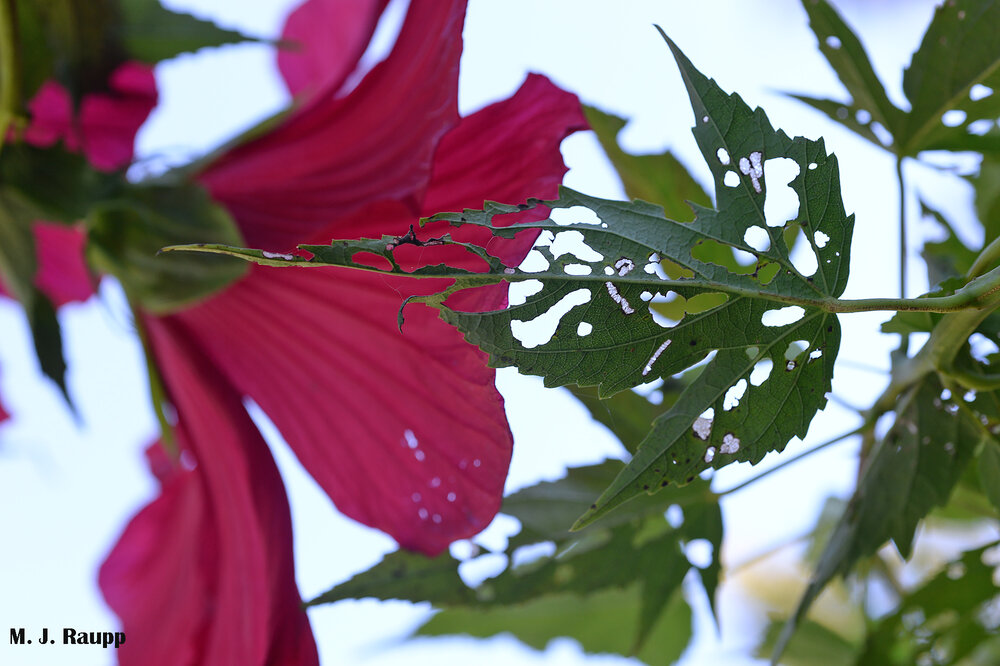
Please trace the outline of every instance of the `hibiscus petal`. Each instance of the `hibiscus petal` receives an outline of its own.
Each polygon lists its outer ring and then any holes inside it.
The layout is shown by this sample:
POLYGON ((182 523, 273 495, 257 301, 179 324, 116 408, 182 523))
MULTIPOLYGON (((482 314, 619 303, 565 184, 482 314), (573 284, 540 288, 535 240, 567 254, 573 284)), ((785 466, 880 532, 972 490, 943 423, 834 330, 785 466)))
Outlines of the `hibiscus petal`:
POLYGON ((121 664, 286 664, 319 664, 315 644, 294 583, 291 524, 284 488, 268 449, 235 394, 191 344, 161 320, 147 319, 150 340, 166 385, 180 417, 176 432, 186 465, 169 465, 160 452, 151 456, 151 465, 163 485, 160 496, 134 517, 100 570, 99 583, 109 604, 122 619, 127 640, 118 654, 121 664))
POLYGON ((308 0, 295 9, 287 18, 281 39, 290 44, 279 49, 277 55, 278 68, 291 94, 296 96, 321 90, 338 91, 346 78, 353 70, 368 44, 388 0, 308 0))
POLYGON ((53 81, 45 82, 28 105, 32 119, 24 134, 24 140, 33 145, 47 147, 62 139, 70 151, 81 151, 96 168, 110 171, 128 164, 132 160, 135 135, 157 103, 157 92, 152 68, 145 64, 126 62, 113 72, 108 82, 109 92, 86 94, 81 103, 79 120, 73 121, 71 97, 62 86, 53 81))
POLYGON ((249 246, 285 250, 313 239, 316 232, 332 220, 371 202, 383 200, 405 201, 416 207, 430 177, 434 152, 442 135, 457 122, 457 85, 465 0, 412 3, 391 55, 372 70, 349 95, 336 99, 331 93, 315 97, 277 129, 226 154, 198 177, 216 199, 224 204, 236 218, 249 246))
POLYGON ((419 306, 410 309, 404 335, 399 333, 395 323, 403 282, 351 271, 334 270, 310 271, 256 268, 250 276, 209 302, 170 317, 171 326, 183 327, 236 387, 253 398, 279 428, 299 458, 344 514, 391 534, 402 546, 434 555, 454 540, 482 531, 498 510, 511 450, 511 439, 500 396, 493 385, 494 373, 478 350, 464 342, 460 334, 440 321, 432 310, 419 306))
POLYGON ((61 224, 38 221, 33 225, 38 259, 38 269, 34 282, 50 299, 57 308, 70 302, 87 300, 95 291, 95 280, 87 266, 84 255, 86 239, 84 231, 78 227, 72 227, 61 224))
MULTIPOLYGON (((70 302, 85 301, 95 292, 95 281, 86 264, 84 254, 86 239, 82 229, 61 224, 38 221, 33 224, 38 265, 34 282, 48 297, 57 308, 70 302)), ((0 295, 9 297, 9 293, 0 282, 0 295)))

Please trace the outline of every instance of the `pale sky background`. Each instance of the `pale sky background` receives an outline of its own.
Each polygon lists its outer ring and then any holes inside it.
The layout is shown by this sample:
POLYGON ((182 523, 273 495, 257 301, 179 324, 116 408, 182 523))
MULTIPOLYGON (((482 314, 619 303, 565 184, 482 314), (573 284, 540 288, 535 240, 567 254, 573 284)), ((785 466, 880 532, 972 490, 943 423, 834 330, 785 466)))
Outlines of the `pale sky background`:
MULTIPOLYGON (((847 98, 817 49, 798 1, 756 3, 734 0, 689 2, 546 0, 469 0, 459 105, 465 114, 514 92, 528 71, 541 72, 588 103, 633 120, 622 136, 627 149, 654 153, 670 146, 706 186, 709 174, 690 134, 692 116, 685 91, 668 51, 651 24, 659 23, 701 70, 754 106, 764 106, 773 124, 791 135, 822 136, 839 157, 845 206, 857 214, 848 298, 896 296, 896 194, 892 157, 778 92, 791 91, 820 96, 847 98)), ((76 424, 52 386, 36 371, 23 314, 10 300, 0 303, 0 394, 14 419, 0 428, 0 518, 4 535, 0 558, 0 632, 23 625, 30 633, 43 626, 112 631, 118 623, 102 603, 95 571, 129 517, 153 497, 156 490, 141 453, 155 433, 140 350, 119 287, 106 279, 97 298, 61 310, 70 365, 69 386, 82 418, 76 424)), ((157 67, 162 102, 139 135, 138 157, 176 161, 201 154, 286 102, 269 47, 247 44, 183 56, 157 67)), ((348 601, 309 611, 324 664, 633 664, 619 657, 586 657, 572 641, 556 640, 543 652, 526 649, 511 638, 403 640, 429 613, 427 605, 348 601)), ((725 500, 726 538, 722 556, 728 565, 738 564, 812 528, 825 496, 848 496, 853 484, 856 441, 830 449, 725 500)), ((516 440, 508 490, 561 476, 566 465, 590 463, 621 452, 618 443, 562 390, 543 390, 541 382, 507 369, 497 373, 516 440)), ((371 565, 395 546, 390 539, 339 516, 265 420, 259 417, 285 478, 293 513, 298 583, 303 597, 308 599, 371 565)), ((894 102, 904 106, 900 75, 932 14, 932 2, 853 2, 836 3, 861 36, 894 102)), ((867 406, 885 385, 886 375, 857 367, 861 364, 885 371, 896 337, 876 333, 887 312, 843 316, 844 340, 834 380, 834 394, 856 405, 867 406)), ((683 664, 742 664, 737 655, 749 651, 765 618, 731 585, 723 587, 721 641, 707 619, 703 594, 691 585, 688 597, 696 610, 696 639, 683 664)), ((288 0, 185 0, 173 3, 256 35, 277 36, 288 0)), ((581 133, 564 142, 569 186, 598 196, 623 196, 591 133, 581 133)), ((911 164, 906 173, 929 201, 951 212, 971 230, 971 189, 953 177, 911 164)), ((112 653, 91 647, 10 646, 0 637, 0 664, 113 664, 112 653)), ((805 443, 793 440, 785 456, 856 426, 853 414, 832 404, 814 420, 805 443)), ((743 463, 716 473, 716 489, 726 489, 781 459, 772 453, 756 470, 743 463)), ((934 228, 917 221, 916 199, 910 196, 912 249, 934 228)), ((481 540, 499 546, 515 521, 500 518, 481 540)), ((910 296, 925 291, 926 279, 918 261, 911 271, 910 296)), ((383 46, 393 38, 392 21, 380 32, 383 46)))

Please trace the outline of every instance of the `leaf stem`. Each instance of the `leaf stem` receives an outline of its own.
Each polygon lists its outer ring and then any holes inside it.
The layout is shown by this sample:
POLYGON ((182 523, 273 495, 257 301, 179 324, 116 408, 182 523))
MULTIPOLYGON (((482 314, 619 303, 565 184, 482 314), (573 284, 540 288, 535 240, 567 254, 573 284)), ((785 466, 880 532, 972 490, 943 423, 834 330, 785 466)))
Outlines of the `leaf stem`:
POLYGON ((897 155, 896 164, 896 174, 898 186, 899 202, 899 279, 900 299, 906 299, 907 274, 907 240, 905 206, 905 190, 903 173, 902 169, 903 157, 897 155))
POLYGON ((732 493, 737 492, 778 471, 798 461, 857 434, 861 434, 866 426, 862 426, 845 433, 844 433, 784 460, 772 467, 740 483, 733 487, 716 494, 717 498, 721 498, 732 493))
POLYGON ((0 149, 5 142, 8 128, 18 120, 22 95, 21 86, 20 47, 15 0, 0 0, 0 149))

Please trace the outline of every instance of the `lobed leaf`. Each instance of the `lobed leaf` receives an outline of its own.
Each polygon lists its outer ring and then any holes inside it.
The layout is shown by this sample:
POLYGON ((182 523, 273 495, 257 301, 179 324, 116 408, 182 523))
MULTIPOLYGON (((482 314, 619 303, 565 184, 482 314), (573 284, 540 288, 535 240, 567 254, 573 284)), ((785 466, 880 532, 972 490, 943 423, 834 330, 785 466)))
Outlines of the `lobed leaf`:
POLYGON ((904 557, 908 555, 916 525, 933 507, 945 504, 982 438, 980 429, 943 388, 935 376, 929 376, 901 398, 896 410, 896 419, 890 431, 876 445, 867 460, 854 494, 821 555, 812 579, 796 611, 785 627, 775 653, 777 658, 811 604, 834 575, 845 575, 859 559, 871 555, 890 538, 904 557))
POLYGON ((629 499, 674 483, 690 483, 704 470, 739 461, 758 462, 768 452, 782 449, 793 436, 804 436, 814 413, 825 405, 840 339, 839 321, 826 307, 846 288, 853 217, 844 214, 836 156, 828 155, 822 141, 793 138, 773 129, 762 109, 752 110, 735 94, 729 96, 697 70, 664 34, 680 68, 696 115, 695 137, 712 173, 716 194, 715 208, 694 205, 695 220, 684 224, 666 217, 662 208, 644 201, 622 202, 591 197, 563 187, 557 200, 511 205, 487 202, 483 209, 435 215, 428 221, 485 227, 506 238, 526 229, 546 231, 533 251, 547 266, 532 270, 507 267, 477 246, 462 245, 484 259, 485 273, 475 273, 442 265, 403 270, 392 255, 400 245, 457 244, 447 236, 420 241, 412 232, 398 238, 335 240, 329 246, 302 245, 312 258, 221 246, 167 248, 223 253, 273 266, 345 266, 390 274, 454 279, 453 287, 438 295, 414 298, 439 309, 441 317, 487 353, 492 367, 516 366, 520 372, 542 376, 546 385, 598 386, 601 398, 706 363, 669 409, 659 417, 624 470, 576 526, 583 527, 629 499), (447 307, 446 298, 457 290, 499 282, 537 281, 542 288, 522 303, 497 312, 464 312, 447 307), (782 191, 785 182, 767 183, 777 167, 787 167, 788 187, 798 199, 798 211, 778 216, 767 202, 772 190, 782 191), (505 225, 503 216, 542 206, 566 213, 573 222, 565 225, 552 219, 505 225), (548 341, 527 340, 520 327, 545 316, 559 321, 548 341), (655 314, 659 302, 683 300, 686 315, 680 322, 666 322, 655 314), (751 259, 740 273, 712 260, 720 252, 751 259), (785 237, 802 236, 794 257, 785 237), (792 314, 786 322, 773 318, 792 314), (813 266, 801 260, 811 255, 813 266))

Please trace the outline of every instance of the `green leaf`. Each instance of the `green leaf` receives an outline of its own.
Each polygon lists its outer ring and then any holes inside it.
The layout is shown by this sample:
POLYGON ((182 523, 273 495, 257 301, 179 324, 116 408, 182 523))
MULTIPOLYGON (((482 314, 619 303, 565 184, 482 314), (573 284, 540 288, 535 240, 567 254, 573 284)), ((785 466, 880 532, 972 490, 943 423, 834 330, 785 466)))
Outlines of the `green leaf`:
POLYGON ((25 306, 32 335, 33 344, 40 368, 44 374, 56 383, 68 405, 73 409, 73 404, 68 392, 65 380, 67 366, 64 357, 61 330, 54 307, 47 297, 39 290, 35 289, 31 299, 25 306))
POLYGON ((662 386, 655 390, 661 395, 661 402, 655 404, 645 397, 632 391, 622 391, 608 398, 600 398, 596 387, 582 387, 571 385, 566 388, 588 409, 594 419, 605 426, 618 438, 629 453, 634 454, 640 441, 644 438, 655 418, 675 402, 683 387, 681 383, 671 378, 667 378, 662 386))
POLYGON ((186 13, 179 13, 166 9, 157 0, 121 0, 122 19, 117 35, 130 58, 152 64, 188 52, 194 52, 202 48, 214 47, 254 40, 240 32, 221 28, 212 22, 198 18, 186 13))
MULTIPOLYGON (((631 636, 639 619, 637 614, 639 591, 634 587, 604 590, 587 597, 567 594, 547 596, 518 605, 473 609, 443 610, 418 629, 417 635, 438 636, 461 634, 484 638, 509 632, 526 644, 540 650, 556 637, 574 638, 587 653, 632 654, 631 636)), ((660 665, 676 662, 686 648, 691 636, 691 610, 678 589, 672 595, 645 644, 636 655, 643 663, 660 665)))
POLYGON ((975 204, 978 217, 984 229, 986 243, 1000 236, 1000 161, 986 154, 981 162, 979 173, 971 181, 975 191, 975 204))
POLYGON ((92 206, 103 200, 119 196, 123 188, 123 179, 121 173, 105 173, 92 168, 83 155, 72 153, 58 146, 50 148, 37 148, 24 143, 5 145, 0 155, 0 181, 4 190, 17 192, 19 197, 34 208, 35 219, 72 224, 85 218, 92 206))
POLYGON ((160 248, 174 243, 199 241, 239 243, 242 237, 230 215, 195 184, 175 187, 157 186, 131 187, 119 198, 105 202, 92 208, 87 218, 88 236, 87 255, 91 265, 118 278, 131 298, 149 311, 164 313, 188 306, 222 289, 245 274, 247 266, 228 257, 173 254, 158 256, 160 248))
POLYGON ((969 270, 973 265, 979 253, 967 247, 956 234, 954 228, 940 212, 920 200, 922 217, 932 217, 946 232, 946 236, 942 241, 930 242, 925 242, 922 254, 927 264, 928 282, 932 284, 938 284, 943 282, 947 279, 966 275, 969 270))
POLYGON ((840 338, 839 321, 826 307, 846 288, 853 217, 844 213, 836 157, 827 154, 823 142, 790 137, 773 129, 762 110, 752 110, 736 95, 728 95, 698 71, 668 39, 688 89, 697 120, 694 135, 714 177, 717 209, 695 206, 696 220, 685 224, 666 218, 661 207, 640 200, 630 203, 600 199, 562 188, 557 200, 513 205, 486 202, 485 209, 435 215, 428 221, 481 226, 505 238, 528 228, 550 232, 534 249, 549 265, 531 273, 506 266, 477 246, 462 245, 486 261, 485 274, 436 265, 403 272, 392 256, 398 244, 457 244, 447 236, 419 241, 412 232, 400 238, 337 240, 326 246, 302 245, 312 259, 223 246, 167 248, 221 253, 273 266, 347 266, 386 274, 454 278, 453 287, 438 295, 413 298, 440 309, 440 316, 486 352, 495 367, 516 366, 521 373, 541 375, 547 385, 597 386, 602 397, 663 377, 678 374, 707 360, 707 364, 642 442, 631 462, 576 526, 586 525, 629 499, 673 483, 690 483, 704 470, 739 461, 759 462, 769 451, 781 451, 793 436, 805 436, 814 413, 825 405, 840 338), (539 281, 543 288, 520 304, 496 312, 472 313, 448 309, 444 300, 456 290, 499 282, 539 281), (794 220, 768 220, 764 214, 769 160, 780 158, 799 171, 787 184, 800 200, 794 220), (500 226, 493 218, 542 205, 572 213, 587 208, 601 223, 560 224, 552 220, 500 226), (563 314, 550 341, 527 345, 515 334, 519 325, 547 313, 570 295, 585 303, 563 314), (674 326, 655 319, 646 301, 685 299, 686 317, 674 326), (753 266, 738 274, 712 261, 704 250, 717 246, 752 257, 753 266), (802 253, 811 252, 817 265, 811 273, 793 264, 785 238, 790 232, 804 236, 802 253), (587 249, 555 254, 551 239, 564 233, 581 240, 587 249), (782 304, 802 307, 801 318, 782 325, 770 319, 782 304), (392 268, 372 268, 370 259, 355 261, 356 254, 383 256, 392 268), (662 270, 661 261, 668 261, 686 273, 672 278, 662 270), (737 406, 725 397, 734 386, 745 391, 737 406))
POLYGON ((904 129, 897 136, 900 154, 915 155, 920 151, 936 149, 994 151, 1000 149, 1000 133, 994 131, 978 137, 970 126, 976 121, 988 121, 995 131, 995 120, 1000 114, 1000 95, 993 93, 975 100, 970 95, 974 85, 981 84, 995 91, 1000 89, 1000 32, 996 28, 1000 23, 1000 0, 959 0, 941 4, 904 74, 902 87, 912 106, 904 129), (947 111, 961 112, 960 121, 950 128, 941 121, 947 111))
MULTIPOLYGON (((808 620, 802 624, 789 644, 782 657, 782 666, 854 666, 860 647, 833 630, 816 621, 808 620)), ((755 656, 759 658, 767 658, 772 652, 780 635, 783 626, 782 622, 772 622, 768 624, 763 642, 755 649, 755 656)))
POLYGON ((871 112, 856 103, 847 103, 833 100, 802 95, 789 95, 792 97, 814 108, 827 115, 830 119, 843 125, 881 148, 891 149, 893 145, 893 136, 887 131, 879 133, 875 131, 870 117, 865 115, 871 112))
POLYGON ((795 613, 786 625, 775 653, 777 659, 811 604, 830 580, 837 575, 844 575, 859 559, 872 554, 890 538, 905 558, 908 554, 916 525, 933 507, 944 505, 982 438, 976 423, 945 393, 936 377, 930 376, 901 397, 897 406, 895 422, 890 430, 869 455, 853 497, 829 540, 810 583, 795 613))
POLYGON ((838 104, 827 100, 815 100, 799 97, 878 144, 882 145, 871 127, 871 123, 877 122, 891 134, 895 136, 902 114, 888 99, 883 85, 876 74, 860 40, 826 0, 803 0, 803 5, 809 17, 810 25, 818 40, 820 50, 826 58, 853 100, 850 106, 841 105, 831 114, 827 104, 838 104), (843 115, 840 108, 846 108, 850 111, 843 115))
POLYGON ((996 656, 996 600, 998 589, 993 581, 994 565, 986 551, 997 548, 995 543, 966 553, 957 561, 951 563, 928 582, 904 598, 895 612, 884 618, 869 635, 863 652, 856 663, 860 666, 907 666, 928 661, 927 655, 933 654, 933 664, 969 663, 963 660, 985 645, 992 643, 992 651, 996 656))
POLYGON ((978 470, 980 482, 983 492, 995 508, 1000 510, 1000 443, 991 438, 987 438, 978 458, 978 470))
POLYGON ((403 551, 387 554, 383 560, 369 569, 334 587, 305 604, 309 606, 331 603, 345 599, 374 598, 384 600, 394 599, 411 601, 416 603, 425 601, 440 605, 469 603, 475 600, 474 592, 460 578, 457 571, 458 562, 447 553, 432 558, 421 554, 403 551))

